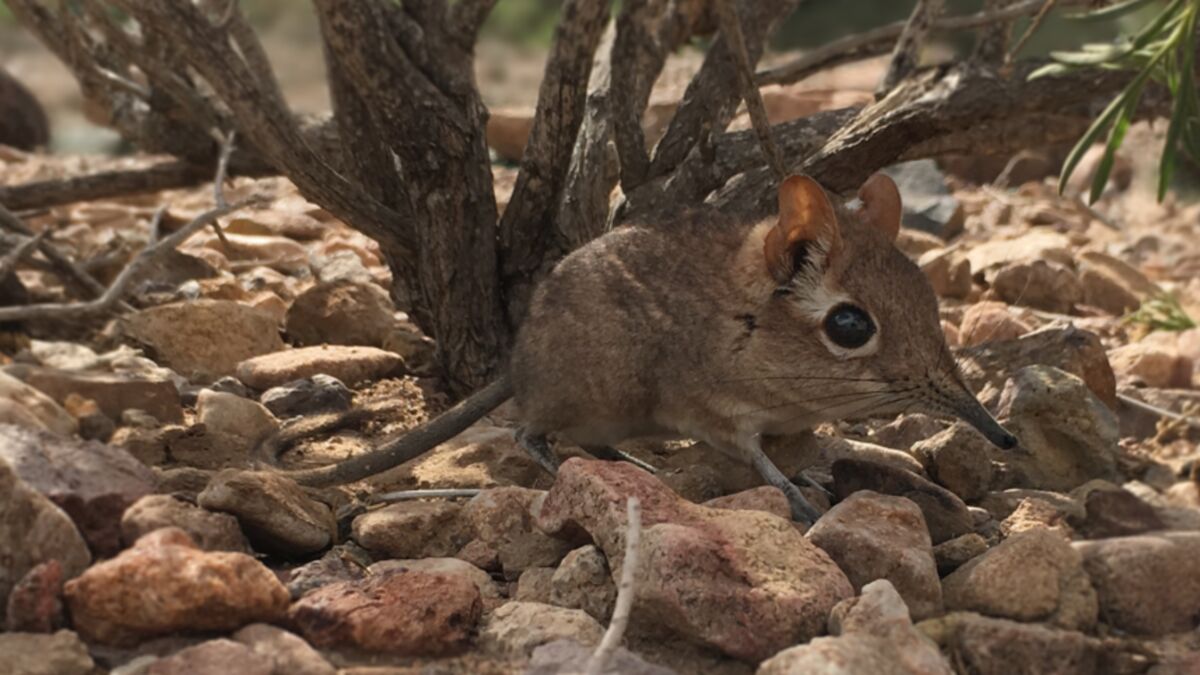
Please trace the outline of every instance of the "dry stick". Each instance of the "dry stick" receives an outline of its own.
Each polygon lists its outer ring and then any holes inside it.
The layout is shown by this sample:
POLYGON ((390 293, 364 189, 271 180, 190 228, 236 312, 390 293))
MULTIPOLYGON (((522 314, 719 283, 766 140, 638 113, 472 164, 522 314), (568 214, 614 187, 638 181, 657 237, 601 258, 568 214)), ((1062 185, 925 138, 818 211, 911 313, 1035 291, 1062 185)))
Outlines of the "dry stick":
POLYGON ((0 321, 39 319, 47 320, 72 319, 107 311, 118 302, 139 271, 161 253, 177 247, 199 230, 212 224, 218 218, 247 206, 265 201, 264 196, 254 196, 223 207, 218 207, 201 214, 176 232, 154 244, 143 249, 104 292, 99 298, 87 302, 69 303, 48 303, 0 308, 0 321))
MULTIPOLYGON (((908 21, 899 21, 861 33, 845 37, 828 43, 780 66, 758 72, 755 79, 759 86, 771 84, 790 84, 821 70, 838 64, 887 53, 897 38, 903 33, 908 21)), ((985 11, 963 16, 946 17, 936 20, 931 27, 934 31, 955 31, 1009 21, 1039 11, 1046 0, 1027 0, 996 11, 985 11)))
POLYGON ((1145 402, 1124 394, 1118 393, 1117 396, 1118 400, 1131 406, 1187 425, 1200 430, 1200 419, 1191 416, 1185 415, 1145 402))
POLYGON ((893 48, 892 55, 888 68, 877 88, 875 94, 877 98, 882 98, 917 68, 920 50, 936 18, 942 11, 944 4, 943 0, 918 0, 913 10, 893 48))
MULTIPOLYGON (((224 193, 224 184, 227 176, 229 159, 234 149, 236 131, 232 130, 221 138, 220 151, 216 173, 214 179, 214 202, 217 208, 227 207, 228 203, 224 193)), ((212 228, 225 251, 229 251, 229 243, 219 223, 214 220, 212 224, 212 228)))
POLYGON ((1030 24, 1016 43, 1005 56, 1005 65, 1011 65, 1016 55, 1041 25, 1052 8, 1057 4, 1057 0, 1044 0, 1044 4, 1032 20, 1030 24))
POLYGON ((33 249, 39 245, 46 234, 46 230, 33 237, 22 237, 20 242, 18 242, 10 252, 0 259, 0 282, 2 282, 14 271, 17 266, 33 249))
POLYGON ((40 181, 0 187, 0 202, 14 210, 24 210, 42 208, 64 204, 141 193, 157 192, 162 190, 188 187, 202 183, 212 175, 212 168, 181 160, 171 159, 142 168, 113 170, 65 179, 40 181))
POLYGON ((779 181, 786 179, 786 168, 781 154, 772 136, 771 127, 759 89, 755 84, 753 70, 747 50, 740 20, 738 16, 734 0, 718 0, 716 7, 719 14, 720 30, 727 40, 736 65, 737 80, 741 96, 745 103, 762 150, 779 181))
POLYGON ((640 547, 641 519, 640 500, 636 497, 630 497, 627 501, 627 519, 626 544, 616 602, 611 621, 600 643, 587 663, 584 671, 584 675, 599 675, 605 671, 612 656, 620 644, 628 624, 636 591, 635 582, 640 547))
POLYGON ((442 498, 446 499, 463 498, 473 498, 481 493, 482 489, 420 489, 416 490, 393 491, 370 496, 370 503, 388 503, 408 500, 428 498, 442 498))

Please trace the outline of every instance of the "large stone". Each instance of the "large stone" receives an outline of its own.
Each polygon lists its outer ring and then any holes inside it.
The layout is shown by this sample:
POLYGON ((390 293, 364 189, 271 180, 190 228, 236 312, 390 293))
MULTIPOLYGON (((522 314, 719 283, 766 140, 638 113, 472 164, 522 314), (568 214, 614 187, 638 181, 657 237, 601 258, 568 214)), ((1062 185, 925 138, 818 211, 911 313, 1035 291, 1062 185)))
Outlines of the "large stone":
POLYGON ((411 656, 435 656, 456 653, 465 648, 481 615, 482 604, 478 589, 470 580, 457 575, 430 574, 411 570, 402 570, 370 577, 362 581, 334 583, 315 590, 293 604, 289 612, 290 621, 308 641, 319 647, 353 648, 411 656))
POLYGON ((1191 359, 1181 355, 1172 347, 1144 341, 1125 345, 1113 349, 1108 354, 1113 370, 1124 378, 1132 378, 1140 381, 1151 387, 1162 388, 1188 388, 1192 386, 1193 363, 1191 359))
POLYGON ((1135 309, 1145 300, 1160 294, 1162 290, 1138 270, 1121 259, 1096 251, 1087 251, 1080 255, 1081 272, 1080 280, 1083 287, 1085 303, 1119 316, 1135 309))
POLYGON ((277 352, 284 347, 274 320, 269 314, 236 302, 224 300, 196 300, 159 306, 139 311, 122 319, 122 331, 125 336, 152 349, 161 363, 190 378, 197 375, 204 379, 215 379, 221 376, 233 374, 239 363, 256 356, 277 352))
POLYGON ((1082 567, 1080 556, 1061 535, 1046 529, 1035 529, 1015 534, 983 554, 967 562, 943 581, 947 609, 978 612, 986 615, 1023 621, 1040 621, 1068 629, 1087 630, 1094 626, 1097 616, 1097 598, 1082 567))
POLYGON ((226 449, 232 454, 250 455, 261 441, 277 431, 280 423, 271 412, 258 402, 232 394, 205 389, 198 395, 197 406, 198 421, 205 426, 206 431, 213 439, 213 443, 226 449))
POLYGON ((991 280, 991 288, 997 297, 1009 304, 1030 307, 1056 313, 1070 313, 1084 298, 1083 287, 1070 266, 1041 259, 1009 263, 996 271, 991 280))
POLYGON ((1013 486, 1066 491, 1094 478, 1116 479, 1119 430, 1116 415, 1077 377, 1051 366, 1028 366, 1015 373, 1000 398, 1000 416, 1007 429, 1020 439, 1019 451, 995 451, 993 457, 1005 464, 1015 476, 1013 486))
POLYGON ((0 457, 11 463, 21 480, 40 491, 70 515, 94 552, 105 556, 114 554, 122 547, 119 522, 122 513, 138 499, 154 490, 156 481, 152 471, 121 448, 95 442, 62 438, 46 432, 37 432, 8 425, 0 425, 0 457))
POLYGON ((921 462, 930 478, 968 502, 974 502, 987 494, 993 480, 993 469, 990 450, 991 443, 970 426, 962 422, 957 422, 935 435, 912 446, 912 452, 921 462))
POLYGON ((973 271, 986 273, 1009 263, 1037 260, 1047 260, 1066 265, 1072 264, 1073 258, 1071 242, 1066 235, 1044 228, 1034 228, 1012 239, 994 238, 969 250, 966 254, 973 271))
POLYGON ((147 535, 116 557, 93 566, 82 575, 66 584, 65 594, 76 629, 89 640, 107 644, 129 644, 152 637, 178 632, 229 631, 252 622, 281 620, 287 608, 289 594, 272 572, 252 557, 241 553, 200 551, 182 529, 166 528, 147 535))
MULTIPOLYGON (((595 650, 595 646, 585 645, 570 639, 562 639, 544 644, 534 649, 525 675, 561 675, 565 673, 583 673, 595 650)), ((639 656, 619 646, 612 654, 606 668, 600 671, 601 675, 676 675, 676 671, 665 667, 648 663, 639 656)))
POLYGON ((972 532, 941 543, 934 547, 933 551, 939 574, 946 576, 970 560, 986 552, 989 548, 987 540, 979 534, 972 532))
POLYGON ((1014 340, 1028 333, 1032 328, 1027 322, 1017 317, 1005 303, 988 301, 976 303, 968 307, 963 315, 959 333, 960 343, 969 346, 988 344, 992 342, 1014 340))
POLYGON ((247 385, 256 389, 265 390, 296 380, 320 374, 330 375, 345 383, 352 385, 375 380, 400 373, 404 360, 398 355, 371 347, 351 346, 316 346, 271 353, 241 361, 236 368, 237 377, 247 385))
POLYGON ((616 600, 617 590, 606 560, 600 550, 593 544, 570 551, 550 578, 550 604, 558 606, 583 610, 598 621, 608 622, 616 600))
POLYGON ((92 675, 95 671, 95 663, 89 654, 86 646, 75 633, 67 630, 61 630, 53 634, 13 633, 0 633, 0 651, 3 661, 0 667, 6 675, 92 675))
POLYGON ((383 574, 396 570, 412 570, 432 574, 453 575, 460 576, 474 583, 484 601, 495 600, 501 597, 500 590, 487 572, 463 560, 447 557, 432 557, 416 559, 395 559, 383 560, 370 565, 367 573, 372 575, 383 574))
POLYGON ((386 292, 377 285, 346 280, 316 284, 297 297, 288 311, 285 321, 286 330, 290 341, 299 346, 327 344, 381 347, 393 327, 395 309, 386 292))
POLYGON ((830 630, 837 637, 819 637, 807 644, 787 649, 761 664, 756 675, 951 675, 952 669, 931 641, 914 628, 908 610, 900 596, 887 580, 878 580, 866 585, 861 596, 844 601, 835 608, 830 618, 830 630))
POLYGON ((61 436, 70 436, 77 431, 77 421, 55 401, 39 389, 21 381, 7 372, 0 371, 0 423, 17 425, 28 429, 49 431, 61 436))
POLYGON ((15 632, 26 632, 49 633, 63 627, 65 623, 62 599, 63 571, 62 564, 56 559, 51 559, 35 566, 14 585, 8 599, 3 626, 4 630, 15 632))
POLYGON ((213 511, 229 513, 236 517, 244 532, 257 549, 292 555, 301 555, 317 552, 329 546, 336 532, 336 525, 330 506, 313 500, 296 482, 280 474, 267 471, 250 472, 229 469, 215 475, 198 498, 200 506, 213 511))
POLYGON ((1074 675, 1096 675, 1106 671, 1101 669, 1103 651, 1098 641, 1079 632, 1052 628, 1045 625, 986 617, 966 612, 954 612, 943 617, 922 622, 916 627, 932 638, 953 663, 959 664, 959 671, 976 675, 1059 675, 1067 673, 1074 675))
POLYGON ((586 645, 598 644, 605 630, 596 620, 581 610, 570 609, 532 602, 509 602, 494 611, 480 632, 479 641, 480 648, 492 654, 527 658, 538 646, 562 639, 571 639, 586 645))
POLYGON ((460 514, 462 507, 457 503, 446 501, 424 502, 409 501, 393 504, 358 516, 353 523, 353 535, 358 544, 377 554, 391 558, 407 558, 444 557, 453 555, 471 539, 468 525, 460 514))
POLYGON ((1134 536, 1077 542, 1072 545, 1082 556, 1083 564, 1098 595, 1101 618, 1111 626, 1134 634, 1157 635, 1192 630, 1200 613, 1200 576, 1197 572, 1197 562, 1200 558, 1200 532, 1158 532, 1134 536))
POLYGON ((894 586, 917 621, 942 612, 942 591, 935 563, 930 536, 919 506, 907 499, 879 494, 868 490, 854 493, 831 509, 807 532, 808 539, 826 551, 846 574, 857 591, 870 582, 884 578, 894 586))
MULTIPOLYGON (((960 350, 956 353, 968 384, 974 391, 983 392, 989 389, 998 397, 1007 380, 1024 367, 1032 365, 1052 366, 1081 378, 1092 392, 1111 409, 1116 409, 1116 379, 1102 343, 1096 334, 1072 326, 1064 327, 1048 327, 1012 340, 1002 340, 960 350)), ((990 398, 984 402, 990 404, 994 399, 990 398)))
POLYGON ((0 458, 0 606, 6 606, 13 587, 38 565, 55 559, 61 564, 64 576, 69 578, 80 574, 91 563, 91 556, 85 541, 70 518, 44 496, 20 480, 7 461, 0 458))
POLYGON ((122 538, 126 544, 131 545, 146 534, 165 527, 177 527, 187 533, 202 550, 213 551, 249 552, 249 547, 236 518, 228 514, 210 511, 170 495, 158 494, 144 496, 126 510, 120 520, 122 538))
MULTIPOLYGON (((232 636, 233 640, 248 647, 256 654, 270 660, 273 675, 335 675, 336 669, 305 641, 297 635, 270 625, 260 623, 244 627, 232 636)), ((220 674, 225 675, 231 672, 241 672, 236 669, 220 674)))
POLYGON ((634 616, 689 640, 717 648, 734 657, 750 661, 763 660, 783 648, 820 634, 831 606, 854 593, 851 584, 826 553, 806 540, 789 521, 760 511, 711 509, 684 501, 654 477, 629 463, 594 461, 573 458, 564 462, 539 512, 538 526, 551 533, 587 532, 603 552, 616 576, 622 572, 627 526, 626 499, 637 496, 642 505, 642 540, 637 573, 638 594, 634 616))
POLYGON ((178 389, 170 379, 149 374, 69 371, 23 365, 14 365, 7 368, 9 372, 63 405, 72 394, 95 402, 103 415, 118 421, 127 410, 140 410, 149 414, 161 423, 179 423, 183 421, 183 411, 178 389))
POLYGON ((971 292, 972 284, 970 263, 956 251, 947 249, 936 249, 924 253, 918 260, 918 265, 929 281, 938 297, 965 298, 971 292))
POLYGON ((969 532, 973 530, 973 519, 965 503, 952 492, 910 471, 874 462, 846 458, 833 463, 834 490, 839 499, 845 499, 858 490, 868 490, 909 499, 920 507, 933 543, 937 544, 969 532))
POLYGON ((470 525, 475 537, 496 550, 503 570, 509 578, 515 578, 528 567, 554 567, 573 548, 571 542, 549 536, 535 526, 534 510, 544 497, 545 492, 523 488, 507 487, 486 490, 470 500, 464 508, 462 515, 470 525))
POLYGON ((183 649, 176 653, 153 662, 145 671, 146 675, 228 675, 233 672, 242 675, 274 675, 274 662, 268 657, 257 653, 248 646, 226 639, 215 639, 183 649))

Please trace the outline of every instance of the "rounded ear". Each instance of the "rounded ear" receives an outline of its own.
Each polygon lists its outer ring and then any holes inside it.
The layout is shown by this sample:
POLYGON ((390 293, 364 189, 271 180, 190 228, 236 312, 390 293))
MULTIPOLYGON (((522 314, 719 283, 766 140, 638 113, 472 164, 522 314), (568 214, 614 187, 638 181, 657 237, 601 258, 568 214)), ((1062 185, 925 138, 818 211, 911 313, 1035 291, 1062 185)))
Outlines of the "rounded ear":
POLYGON ((862 213, 866 222, 880 231, 891 241, 895 240, 901 227, 902 205, 900 193, 894 181, 887 174, 875 173, 862 185, 857 194, 863 204, 862 213))
POLYGON ((813 179, 807 176, 795 175, 786 179, 779 187, 779 218, 777 223, 768 233, 764 241, 764 253, 769 271, 779 284, 788 281, 795 271, 798 259, 803 259, 807 256, 822 256, 817 264, 824 265, 829 256, 841 248, 841 239, 836 216, 833 206, 823 188, 813 179))

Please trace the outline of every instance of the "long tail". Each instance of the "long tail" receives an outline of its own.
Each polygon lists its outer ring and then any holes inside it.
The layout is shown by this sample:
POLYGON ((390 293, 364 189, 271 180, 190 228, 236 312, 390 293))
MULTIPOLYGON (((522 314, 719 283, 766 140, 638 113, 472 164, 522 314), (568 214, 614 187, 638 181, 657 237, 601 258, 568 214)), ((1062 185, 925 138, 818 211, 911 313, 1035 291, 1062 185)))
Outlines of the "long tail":
POLYGON ((512 396, 512 384, 508 375, 504 374, 437 417, 409 431, 400 437, 368 452, 341 462, 313 469, 284 472, 286 476, 303 485, 322 487, 347 483, 363 479, 387 470, 419 456, 440 444, 456 436, 512 396))

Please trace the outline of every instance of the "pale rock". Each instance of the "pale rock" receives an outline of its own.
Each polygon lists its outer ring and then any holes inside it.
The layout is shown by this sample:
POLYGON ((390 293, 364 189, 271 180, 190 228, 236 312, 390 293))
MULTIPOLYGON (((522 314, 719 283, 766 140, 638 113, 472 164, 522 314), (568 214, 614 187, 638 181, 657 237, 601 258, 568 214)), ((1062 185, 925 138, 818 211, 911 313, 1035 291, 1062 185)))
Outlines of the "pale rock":
POLYGON ((934 249, 925 253, 918 259, 917 264, 928 279, 938 297, 965 298, 972 290, 972 279, 970 262, 956 251, 947 249, 934 249))
POLYGON ((545 473, 515 441, 512 429, 480 421, 455 437, 414 459, 371 479, 372 484, 390 488, 422 489, 433 488, 485 489, 512 486, 528 486, 536 484, 545 473))
POLYGON ((919 460, 932 480, 953 492, 965 501, 972 502, 987 494, 993 479, 993 469, 990 450, 991 444, 973 428, 961 421, 912 446, 912 453, 919 460))
POLYGON ((1108 357, 1114 371, 1121 376, 1140 380, 1150 387, 1165 388, 1188 388, 1192 387, 1193 365, 1191 359, 1180 355, 1177 351, 1144 342, 1122 345, 1109 351, 1108 357))
POLYGON ((1050 312, 1066 314, 1072 311, 1076 305, 1082 302, 1084 297, 1083 287, 1072 269, 1066 265, 1038 259, 1030 261, 1009 263, 999 269, 991 279, 991 290, 1000 299, 1010 304, 1034 308, 1050 312))
POLYGON ((1097 597, 1082 566, 1081 557, 1061 535, 1046 529, 1036 529, 1014 534, 985 553, 965 563, 942 582, 947 609, 979 612, 986 615, 1023 621, 1040 621, 1068 629, 1087 630, 1095 625, 1097 618, 1097 597))
POLYGON ((381 347, 393 324, 395 308, 386 292, 377 285, 346 280, 316 284, 299 295, 288 310, 285 323, 289 340, 298 346, 329 344, 381 347))
POLYGON ((1117 472, 1116 462, 1119 431, 1116 416, 1089 389, 1083 381, 1075 376, 1050 366, 1028 366, 1017 372, 1005 387, 999 403, 999 417, 1007 429, 1020 440, 1020 451, 992 455, 1015 474, 1016 486, 1063 491, 1069 490, 1093 478, 1113 478, 1117 472))
POLYGON ((1079 553, 1099 599, 1100 614, 1105 622, 1117 629, 1140 635, 1160 635, 1194 629, 1200 602, 1200 576, 1196 572, 1196 561, 1200 559, 1200 532, 1171 532, 1167 531, 1125 537, 1075 542, 1072 547, 1079 553))
POLYGON ((833 507, 807 532, 808 539, 827 552, 845 573, 857 591, 876 579, 886 579, 895 587, 916 618, 920 619, 940 614, 942 609, 942 592, 934 559, 930 536, 920 509, 912 501, 864 490, 855 493, 833 507))
MULTIPOLYGON (((569 639, 562 639, 543 644, 534 649, 524 675, 561 675, 565 673, 576 673, 584 671, 595 650, 594 646, 584 645, 569 639)), ((665 667, 648 663, 638 655, 622 647, 618 647, 611 655, 606 668, 600 671, 601 675, 676 675, 677 672, 665 667)))
POLYGON ((522 602, 533 602, 545 604, 557 604, 551 602, 552 592, 552 582, 556 567, 530 567, 521 572, 511 596, 514 600, 522 602))
POLYGON ((928 415, 916 413, 902 415, 885 425, 873 431, 873 440, 883 446, 903 450, 909 450, 915 445, 939 433, 945 427, 942 422, 928 415))
POLYGON ((1000 532, 1006 537, 1032 530, 1049 530, 1058 533, 1065 539, 1071 539, 1075 533, 1069 522, 1067 514, 1058 506, 1053 503, 1037 497, 1026 497, 1020 501, 1016 509, 1000 522, 1000 532))
POLYGON ((284 348, 274 317, 246 305, 227 300, 198 300, 158 306, 140 311, 121 319, 121 330, 126 337, 151 348, 163 364, 188 377, 199 374, 208 379, 233 374, 239 363, 256 356, 277 352, 284 348))
POLYGON ((213 512, 167 494, 146 495, 126 509, 121 518, 122 538, 127 545, 131 545, 146 534, 165 527, 176 527, 187 533, 201 549, 209 551, 228 551, 248 553, 250 549, 236 519, 229 514, 213 512))
POLYGON ((146 675, 227 675, 231 673, 242 675, 273 675, 274 665, 272 659, 256 652, 248 646, 223 638, 208 641, 183 649, 171 655, 151 663, 145 671, 146 675))
POLYGON ((332 511, 328 505, 314 500, 295 482, 281 474, 268 471, 253 472, 230 469, 217 473, 198 497, 199 505, 209 510, 229 513, 236 517, 246 535, 257 549, 292 555, 304 555, 322 550, 330 545, 336 532, 336 525, 332 511))
POLYGON ((242 361, 235 366, 238 378, 252 388, 264 390, 293 381, 320 374, 326 374, 350 385, 372 381, 397 374, 403 366, 402 357, 373 347, 347 346, 316 346, 269 353, 242 361))
MULTIPOLYGON (((231 639, 248 647, 256 654, 270 660, 273 675, 336 675, 336 669, 313 648, 299 636, 271 625, 259 623, 247 626, 234 633, 231 639)), ((237 671, 225 671, 222 675, 237 671)))
POLYGON ((916 627, 936 641, 952 663, 959 664, 960 671, 977 675, 1060 675, 1066 673, 1081 675, 1100 675, 1103 652, 1099 641, 1077 631, 1056 629, 1039 623, 1023 623, 965 612, 954 612, 943 617, 922 622, 916 627))
POLYGON ((39 390, 0 370, 0 423, 16 425, 30 429, 48 431, 61 436, 72 436, 77 430, 78 426, 76 420, 54 400, 39 390))
POLYGON ((214 442, 228 448, 236 454, 239 450, 248 457, 261 441, 278 431, 280 423, 271 412, 258 402, 232 394, 213 391, 207 389, 200 392, 197 402, 198 421, 205 426, 206 432, 214 437, 214 442))
POLYGON ((52 634, 41 634, 14 632, 0 634, 0 652, 3 656, 3 670, 8 675, 93 675, 96 666, 85 645, 73 631, 61 630, 52 634))
POLYGON ((589 545, 570 551, 550 578, 550 604, 562 607, 581 609, 600 622, 608 623, 616 600, 617 589, 603 553, 595 546, 589 545))
POLYGON ((69 342, 47 341, 33 339, 30 344, 30 351, 40 365, 53 369, 82 371, 94 369, 99 366, 101 360, 95 351, 86 345, 69 342))
POLYGON ((295 271, 306 268, 308 264, 308 253, 302 244, 281 236, 240 234, 227 234, 224 242, 214 237, 204 242, 204 246, 218 251, 231 261, 248 262, 257 262, 281 271, 295 271))
POLYGON ((513 578, 529 567, 554 567, 574 547, 568 542, 549 536, 536 526, 534 511, 545 497, 546 492, 514 487, 487 489, 467 502, 463 510, 463 516, 470 525, 476 538, 490 545, 497 550, 501 566, 508 577, 513 578))
POLYGON ((527 657, 539 646, 561 639, 571 639, 586 645, 598 644, 605 630, 597 621, 583 611, 530 602, 509 602, 496 609, 481 630, 478 641, 480 649, 491 654, 514 657, 527 657))
POLYGON ((1030 325, 1013 314, 1003 302, 978 302, 970 306, 964 314, 959 333, 962 344, 968 346, 974 346, 986 343, 1017 339, 1033 330, 1030 325))
POLYGON ((8 366, 8 372, 57 401, 64 404, 73 395, 95 401, 100 411, 112 420, 119 420, 128 410, 143 410, 161 423, 178 423, 183 421, 183 413, 179 391, 173 381, 157 374, 65 371, 31 366, 8 366))
POLYGON ((884 494, 907 498, 920 508, 934 545, 972 531, 975 523, 965 503, 953 493, 913 472, 883 464, 853 459, 841 459, 833 463, 834 492, 842 500, 861 490, 870 490, 884 494))
POLYGON ((1145 300, 1161 294, 1161 289, 1137 269, 1120 259, 1098 251, 1086 251, 1080 254, 1080 280, 1083 287, 1085 303, 1118 316, 1135 309, 1145 300))
POLYGON ((1012 239, 994 238, 973 248, 966 253, 973 271, 982 272, 1010 263, 1033 260, 1048 260, 1064 265, 1072 265, 1073 258, 1072 247, 1068 237, 1060 233, 1044 228, 1034 228, 1012 239))
POLYGON ((405 501, 367 512, 353 519, 353 539, 364 548, 382 556, 407 559, 431 557, 436 558, 451 556, 463 547, 471 538, 468 524, 462 514, 462 506, 451 501, 405 501))

